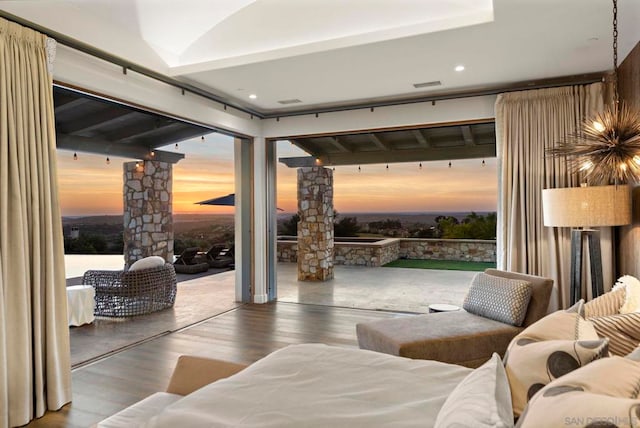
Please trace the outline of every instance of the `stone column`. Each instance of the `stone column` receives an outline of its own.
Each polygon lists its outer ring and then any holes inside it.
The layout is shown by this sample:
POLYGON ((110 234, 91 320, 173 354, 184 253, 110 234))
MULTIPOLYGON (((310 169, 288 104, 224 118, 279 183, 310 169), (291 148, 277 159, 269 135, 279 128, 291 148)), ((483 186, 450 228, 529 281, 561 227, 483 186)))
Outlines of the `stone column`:
POLYGON ((123 163, 124 177, 124 251, 125 263, 127 267, 137 260, 152 255, 158 255, 168 261, 172 261, 174 240, 172 214, 172 164, 158 161, 141 161, 123 163))
POLYGON ((332 170, 322 167, 304 167, 297 170, 298 193, 298 210, 300 217, 298 225, 298 280, 305 281, 325 281, 334 278, 333 265, 334 237, 333 222, 334 218, 333 201, 333 181, 332 170))

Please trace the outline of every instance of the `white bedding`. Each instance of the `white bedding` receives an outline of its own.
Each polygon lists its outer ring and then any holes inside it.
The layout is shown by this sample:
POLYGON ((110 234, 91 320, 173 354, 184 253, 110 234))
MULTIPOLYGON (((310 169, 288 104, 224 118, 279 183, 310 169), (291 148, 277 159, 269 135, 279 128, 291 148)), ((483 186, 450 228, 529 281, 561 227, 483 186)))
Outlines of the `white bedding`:
POLYGON ((340 348, 316 344, 289 346, 273 353, 232 377, 215 382, 180 399, 151 420, 146 426, 167 428, 184 427, 369 427, 385 426, 402 427, 432 427, 439 411, 449 393, 472 369, 433 361, 413 360, 364 350, 340 348))

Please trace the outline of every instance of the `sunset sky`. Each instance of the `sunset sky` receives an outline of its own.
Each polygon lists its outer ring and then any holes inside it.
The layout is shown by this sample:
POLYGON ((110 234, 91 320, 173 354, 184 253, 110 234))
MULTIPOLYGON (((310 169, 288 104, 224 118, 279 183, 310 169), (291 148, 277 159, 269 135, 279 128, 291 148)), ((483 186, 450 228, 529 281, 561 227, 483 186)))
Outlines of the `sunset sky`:
MULTIPOLYGON (((483 168, 481 159, 454 160, 450 169, 447 162, 424 162, 421 170, 417 163, 390 164, 388 171, 385 164, 362 165, 360 173, 357 165, 336 167, 334 174, 334 206, 339 213, 378 212, 489 211, 495 211, 497 203, 497 170, 495 158, 487 158, 483 168)), ((232 138, 217 134, 208 134, 203 142, 198 138, 179 143, 178 151, 187 156, 174 166, 173 200, 174 213, 233 213, 233 207, 203 206, 193 204, 198 201, 234 193, 233 142, 232 138)), ((106 157, 78 152, 78 160, 73 161, 73 152, 58 150, 58 170, 62 215, 69 216, 113 214, 122 214, 122 163, 133 159, 110 157, 111 163, 106 165, 106 157)), ((296 171, 278 163, 277 176, 277 206, 291 213, 297 212, 296 187, 296 171)), ((278 157, 298 156, 306 154, 289 143, 278 142, 278 157)), ((175 151, 172 145, 162 150, 175 151)))

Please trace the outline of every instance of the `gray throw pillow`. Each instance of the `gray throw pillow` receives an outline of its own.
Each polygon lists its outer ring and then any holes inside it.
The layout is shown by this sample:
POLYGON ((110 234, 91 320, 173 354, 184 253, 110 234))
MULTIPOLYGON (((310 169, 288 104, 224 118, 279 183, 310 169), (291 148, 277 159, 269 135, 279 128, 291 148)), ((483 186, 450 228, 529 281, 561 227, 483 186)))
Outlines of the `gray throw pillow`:
POLYGON ((462 306, 467 312, 515 326, 521 326, 525 318, 532 293, 531 283, 523 280, 509 279, 490 275, 483 273, 478 273, 473 279, 467 295, 462 306))

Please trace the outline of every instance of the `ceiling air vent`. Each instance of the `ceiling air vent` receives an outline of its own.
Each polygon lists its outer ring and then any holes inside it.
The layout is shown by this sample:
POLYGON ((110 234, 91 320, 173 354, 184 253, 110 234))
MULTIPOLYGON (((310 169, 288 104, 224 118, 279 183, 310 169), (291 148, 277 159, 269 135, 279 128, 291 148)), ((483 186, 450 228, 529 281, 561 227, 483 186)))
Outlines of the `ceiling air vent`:
POLYGON ((287 99, 285 100, 281 100, 277 102, 284 105, 292 104, 301 103, 302 101, 298 99, 287 99))
POLYGON ((414 88, 423 88, 428 87, 439 86, 441 85, 441 81, 429 81, 431 82, 415 83, 413 84, 414 88))

